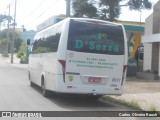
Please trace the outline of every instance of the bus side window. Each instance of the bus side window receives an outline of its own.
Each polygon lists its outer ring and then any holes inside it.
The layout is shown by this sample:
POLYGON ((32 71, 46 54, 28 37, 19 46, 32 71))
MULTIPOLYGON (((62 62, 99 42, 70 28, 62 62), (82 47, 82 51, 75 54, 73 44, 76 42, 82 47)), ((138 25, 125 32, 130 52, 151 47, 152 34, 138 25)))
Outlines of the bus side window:
POLYGON ((50 36, 46 38, 40 38, 39 40, 35 40, 33 44, 33 48, 32 53, 35 54, 42 53, 57 52, 60 38, 61 33, 57 33, 54 35, 50 36))

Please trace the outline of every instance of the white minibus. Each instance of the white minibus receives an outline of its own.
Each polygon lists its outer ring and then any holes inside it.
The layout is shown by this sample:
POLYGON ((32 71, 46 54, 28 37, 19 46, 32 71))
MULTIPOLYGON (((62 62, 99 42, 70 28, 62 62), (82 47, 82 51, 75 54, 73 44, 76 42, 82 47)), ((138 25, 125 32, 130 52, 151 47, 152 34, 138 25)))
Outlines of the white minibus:
POLYGON ((128 56, 127 43, 125 31, 123 25, 105 21, 93 19, 85 18, 66 18, 66 19, 47 28, 37 33, 31 45, 31 53, 29 57, 29 76, 31 87, 35 84, 41 87, 43 92, 42 92, 44 96, 47 96, 50 91, 57 93, 62 93, 85 94, 89 94, 97 96, 102 95, 120 95, 123 93, 126 74, 128 56))

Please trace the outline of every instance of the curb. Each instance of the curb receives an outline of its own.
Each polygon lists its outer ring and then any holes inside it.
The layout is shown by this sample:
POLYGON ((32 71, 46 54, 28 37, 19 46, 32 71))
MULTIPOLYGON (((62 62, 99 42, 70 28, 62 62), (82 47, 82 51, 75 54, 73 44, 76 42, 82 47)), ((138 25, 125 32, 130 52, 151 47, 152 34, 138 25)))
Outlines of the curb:
POLYGON ((160 111, 156 109, 158 108, 153 104, 149 103, 146 102, 147 106, 145 108, 144 105, 140 105, 142 104, 135 99, 131 99, 129 100, 122 97, 121 99, 119 96, 119 98, 116 96, 105 96, 101 98, 104 100, 111 101, 116 103, 119 104, 127 106, 133 109, 143 111, 149 111, 156 112, 160 111))

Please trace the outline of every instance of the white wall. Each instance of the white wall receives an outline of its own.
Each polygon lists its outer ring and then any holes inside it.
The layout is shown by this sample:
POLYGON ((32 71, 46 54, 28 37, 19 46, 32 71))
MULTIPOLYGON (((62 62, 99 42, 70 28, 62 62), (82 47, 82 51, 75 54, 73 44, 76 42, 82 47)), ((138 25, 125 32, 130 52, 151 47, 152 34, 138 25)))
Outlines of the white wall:
MULTIPOLYGON (((143 69, 146 70, 151 70, 152 58, 152 44, 150 43, 144 43, 144 58, 143 69)), ((152 35, 153 31, 153 14, 151 14, 145 21, 145 35, 144 33, 145 36, 150 35, 152 35)), ((142 40, 143 42, 143 37, 142 40)))
POLYGON ((151 66, 152 58, 151 60, 152 52, 152 44, 148 43, 145 43, 144 46, 144 58, 143 69, 146 70, 151 70, 151 66))
POLYGON ((145 24, 145 29, 144 33, 145 37, 147 35, 152 35, 153 33, 153 14, 151 14, 147 19, 146 17, 145 24))
MULTIPOLYGON (((159 44, 159 61, 160 59, 160 42, 159 44)), ((158 76, 160 76, 160 69, 158 71, 158 76)), ((160 68, 160 63, 158 64, 158 68, 160 68)))

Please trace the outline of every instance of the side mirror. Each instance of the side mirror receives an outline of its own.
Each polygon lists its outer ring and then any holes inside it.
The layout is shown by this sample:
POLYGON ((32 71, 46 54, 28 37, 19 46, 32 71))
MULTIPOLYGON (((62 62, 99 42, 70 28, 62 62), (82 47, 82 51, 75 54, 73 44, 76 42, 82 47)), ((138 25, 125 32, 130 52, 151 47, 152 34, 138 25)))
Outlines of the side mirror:
POLYGON ((30 45, 30 39, 27 39, 27 45, 30 45))

